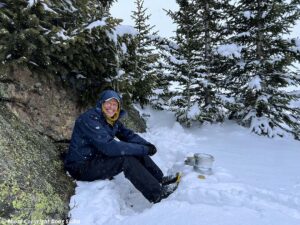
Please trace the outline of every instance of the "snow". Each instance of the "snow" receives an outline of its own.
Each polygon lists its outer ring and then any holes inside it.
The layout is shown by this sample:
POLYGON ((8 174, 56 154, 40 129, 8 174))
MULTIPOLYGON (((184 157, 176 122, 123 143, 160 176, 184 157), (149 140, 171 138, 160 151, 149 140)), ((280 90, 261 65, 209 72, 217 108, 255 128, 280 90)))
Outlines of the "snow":
POLYGON ((48 5, 44 3, 42 3, 43 6, 45 10, 53 13, 57 14, 55 11, 48 7, 48 5))
MULTIPOLYGON (((138 34, 138 33, 134 27, 127 25, 117 25, 114 30, 114 31, 117 35, 122 36, 126 34, 130 34, 134 36, 134 35, 138 34)), ((103 26, 107 25, 106 20, 105 22, 106 17, 104 20, 98 20, 91 23, 85 28, 88 29, 92 29, 99 26, 103 26)))
POLYGON ((67 33, 64 29, 61 29, 60 31, 56 33, 57 36, 61 38, 63 39, 61 40, 67 40, 71 39, 71 37, 67 35, 64 34, 67 33))
POLYGON ((126 75, 126 72, 124 70, 120 69, 117 71, 117 74, 116 79, 120 79, 125 73, 126 75))
MULTIPOLYGON (((123 36, 126 34, 134 36, 138 34, 137 30, 133 27, 128 25, 117 25, 114 29, 106 31, 106 34, 110 39, 112 41, 116 44, 117 44, 118 36, 123 36)), ((105 20, 107 19, 105 18, 102 20, 98 20, 93 22, 86 26, 86 29, 91 30, 94 28, 99 27, 106 26, 107 24, 105 20)), ((122 51, 127 51, 127 48, 122 45, 122 51)))
POLYGON ((187 64, 187 60, 181 60, 177 59, 173 56, 171 56, 173 55, 169 56, 169 60, 173 63, 178 65, 187 64))
POLYGON ((257 99, 258 103, 259 101, 263 102, 268 103, 268 99, 272 96, 268 95, 270 96, 262 95, 260 97, 259 95, 257 99))
POLYGON ((257 91, 261 90, 261 82, 262 82, 261 78, 257 75, 253 77, 248 84, 249 89, 250 89, 259 90, 257 91))
POLYGON ((228 57, 233 56, 239 58, 241 56, 241 52, 242 48, 239 46, 235 44, 227 44, 225 45, 220 45, 217 50, 218 53, 223 56, 228 57))
POLYGON ((36 0, 27 0, 30 7, 34 5, 36 0))
POLYGON ((77 74, 76 77, 76 79, 86 79, 86 77, 85 76, 81 74, 77 74))
MULTIPOLYGON (((127 34, 130 35, 134 36, 138 34, 138 32, 134 27, 127 25, 117 25, 114 29, 110 31, 106 31, 107 36, 116 44, 117 44, 118 36, 122 36, 121 37, 127 34)), ((127 48, 123 46, 125 45, 123 43, 122 45, 122 51, 125 52, 127 51, 127 48)))
POLYGON ((128 225, 137 224, 154 225, 158 224, 165 225, 171 224, 176 225, 265 225, 269 224, 276 225, 300 225, 300 179, 299 166, 300 153, 299 148, 300 142, 287 138, 277 138, 271 139, 253 134, 247 129, 230 122, 213 125, 207 125, 185 129, 175 121, 173 114, 169 112, 155 111, 149 108, 139 109, 147 121, 148 131, 140 135, 157 146, 159 152, 152 158, 166 174, 176 171, 183 171, 182 180, 177 190, 166 199, 157 204, 150 204, 121 173, 112 180, 108 180, 89 182, 77 182, 75 193, 70 202, 70 210, 69 214, 72 220, 82 225, 128 225), (184 165, 184 158, 197 152, 201 152, 213 155, 215 159, 212 175, 206 175, 206 179, 199 179, 197 174, 190 166, 184 165))
POLYGON ((296 45, 294 49, 295 52, 300 52, 300 38, 296 38, 295 41, 295 45, 296 45))
POLYGON ((106 24, 106 22, 102 20, 98 20, 94 21, 87 26, 87 27, 85 28, 90 30, 96 27, 101 26, 105 26, 106 24))
POLYGON ((252 12, 250 11, 245 11, 243 14, 245 18, 250 19, 252 16, 253 18, 252 12))
POLYGON ((227 103, 235 103, 236 102, 234 97, 229 97, 223 94, 218 95, 216 96, 220 98, 222 102, 227 103))
POLYGON ((248 30, 247 32, 242 32, 236 35, 236 37, 244 37, 251 36, 251 34, 248 30))
POLYGON ((127 53, 127 47, 125 43, 122 43, 121 45, 121 49, 123 54, 127 53))
POLYGON ((188 112, 188 118, 195 119, 196 119, 196 118, 200 113, 199 107, 200 108, 197 102, 195 102, 191 107, 188 112))

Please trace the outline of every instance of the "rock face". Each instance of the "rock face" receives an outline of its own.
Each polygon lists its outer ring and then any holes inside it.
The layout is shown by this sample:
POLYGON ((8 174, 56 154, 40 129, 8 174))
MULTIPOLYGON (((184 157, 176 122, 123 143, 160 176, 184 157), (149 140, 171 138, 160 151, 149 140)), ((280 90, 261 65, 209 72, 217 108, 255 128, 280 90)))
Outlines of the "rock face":
POLYGON ((81 111, 76 105, 76 98, 72 90, 64 88, 60 82, 54 79, 55 76, 46 74, 40 75, 31 72, 25 68, 19 68, 11 67, 2 71, 0 79, 0 91, 2 98, 7 99, 7 105, 10 110, 22 120, 41 133, 55 140, 69 139, 71 135, 74 119, 81 111))
POLYGON ((125 94, 122 96, 123 108, 127 114, 127 116, 123 117, 121 121, 129 128, 135 131, 135 132, 139 132, 142 133, 146 131, 146 124, 145 120, 141 117, 138 111, 134 108, 130 102, 130 98, 129 95, 125 94))
POLYGON ((69 199, 74 190, 74 184, 71 179, 63 170, 63 165, 56 147, 49 138, 42 136, 21 121, 7 109, 7 107, 0 103, 0 197, 0 220, 2 225, 10 221, 23 221, 27 220, 35 221, 51 219, 61 220, 67 216, 69 199))
POLYGON ((142 133, 146 131, 146 124, 144 120, 145 119, 142 119, 137 110, 131 105, 124 105, 123 107, 126 112, 127 112, 127 116, 126 116, 121 119, 122 123, 126 125, 126 127, 127 127, 135 131, 135 132, 139 132, 142 133))

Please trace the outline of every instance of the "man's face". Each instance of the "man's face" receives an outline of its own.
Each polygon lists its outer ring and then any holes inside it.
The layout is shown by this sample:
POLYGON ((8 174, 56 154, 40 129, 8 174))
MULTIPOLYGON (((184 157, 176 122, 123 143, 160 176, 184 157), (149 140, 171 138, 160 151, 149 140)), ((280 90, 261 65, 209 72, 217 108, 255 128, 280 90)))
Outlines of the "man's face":
POLYGON ((111 99, 109 100, 104 102, 103 104, 105 111, 106 115, 109 117, 113 117, 116 112, 117 112, 118 108, 119 105, 117 100, 115 99, 111 99))

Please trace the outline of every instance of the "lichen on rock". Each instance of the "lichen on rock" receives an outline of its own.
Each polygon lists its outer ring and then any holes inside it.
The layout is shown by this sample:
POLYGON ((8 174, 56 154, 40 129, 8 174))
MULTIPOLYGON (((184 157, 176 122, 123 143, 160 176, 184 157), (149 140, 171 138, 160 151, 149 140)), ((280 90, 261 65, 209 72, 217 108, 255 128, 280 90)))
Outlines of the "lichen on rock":
POLYGON ((26 221, 44 221, 48 219, 61 219, 66 218, 68 211, 68 201, 74 190, 74 185, 70 179, 63 170, 63 166, 55 145, 47 138, 39 134, 21 121, 7 109, 4 105, 0 103, 0 152, 1 156, 0 161, 0 216, 1 224, 7 221, 26 221))

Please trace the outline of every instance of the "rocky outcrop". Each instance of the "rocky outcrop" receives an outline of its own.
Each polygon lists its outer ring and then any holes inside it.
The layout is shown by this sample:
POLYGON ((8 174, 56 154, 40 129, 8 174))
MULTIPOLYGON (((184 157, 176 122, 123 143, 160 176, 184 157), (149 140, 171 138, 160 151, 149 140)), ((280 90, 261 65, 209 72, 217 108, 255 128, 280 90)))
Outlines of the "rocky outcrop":
POLYGON ((122 101, 123 109, 126 111, 127 115, 128 116, 123 117, 121 120, 126 126, 127 127, 135 131, 135 132, 139 132, 141 133, 146 132, 146 124, 145 120, 141 117, 139 113, 134 107, 131 103, 131 100, 129 95, 128 94, 124 94, 122 97, 122 101))
POLYGON ((25 68, 19 68, 12 66, 10 68, 2 69, 0 77, 0 95, 2 100, 6 100, 6 104, 9 110, 22 120, 41 133, 55 140, 60 140, 69 139, 71 135, 74 119, 81 111, 76 104, 76 94, 71 92, 72 90, 63 87, 61 82, 53 75, 41 74, 33 73, 25 68))
POLYGON ((66 217, 69 209, 68 207, 69 199, 74 190, 74 184, 63 170, 63 166, 56 147, 49 138, 42 136, 10 112, 7 107, 0 103, 0 196, 0 218, 1 224, 9 224, 9 221, 19 221, 21 225, 28 221, 37 222, 37 224, 42 224, 47 220, 53 220, 60 221, 66 217))
POLYGON ((123 117, 121 120, 126 126, 127 127, 135 131, 136 132, 142 133, 146 131, 146 124, 144 120, 140 115, 138 111, 131 105, 124 105, 123 107, 127 114, 127 116, 123 117))
MULTIPOLYGON (((0 68, 0 100, 5 101, 8 108, 11 111, 19 118, 28 124, 42 134, 47 136, 56 141, 65 140, 69 140, 71 136, 72 130, 76 117, 87 109, 78 106, 78 101, 76 92, 73 89, 63 86, 61 81, 53 75, 49 74, 42 74, 33 73, 26 68, 21 68, 12 66, 8 68, 0 68)), ((124 106, 128 113, 128 116, 123 119, 123 122, 130 128, 137 132, 145 132, 146 128, 145 122, 140 116, 138 112, 129 104, 125 102, 124 106)), ((93 103, 90 103, 90 107, 93 107, 93 103)))

